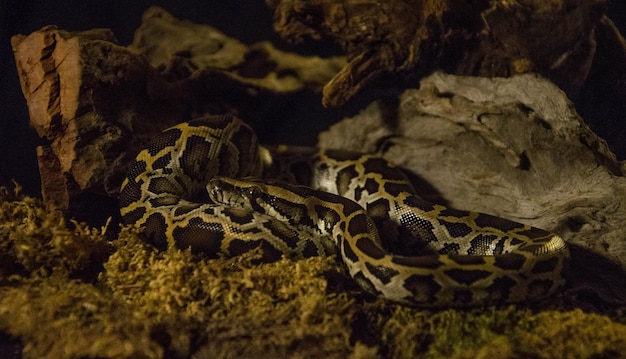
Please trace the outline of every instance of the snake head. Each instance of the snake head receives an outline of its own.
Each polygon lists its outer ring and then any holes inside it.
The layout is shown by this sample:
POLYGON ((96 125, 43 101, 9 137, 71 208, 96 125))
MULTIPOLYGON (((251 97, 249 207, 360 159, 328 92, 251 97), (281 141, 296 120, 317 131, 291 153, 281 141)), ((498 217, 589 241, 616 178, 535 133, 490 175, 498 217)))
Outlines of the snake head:
POLYGON ((259 210, 256 200, 260 197, 263 192, 262 188, 263 184, 254 179, 248 179, 242 180, 224 177, 215 177, 208 182, 207 191, 210 198, 214 203, 237 207, 259 210))

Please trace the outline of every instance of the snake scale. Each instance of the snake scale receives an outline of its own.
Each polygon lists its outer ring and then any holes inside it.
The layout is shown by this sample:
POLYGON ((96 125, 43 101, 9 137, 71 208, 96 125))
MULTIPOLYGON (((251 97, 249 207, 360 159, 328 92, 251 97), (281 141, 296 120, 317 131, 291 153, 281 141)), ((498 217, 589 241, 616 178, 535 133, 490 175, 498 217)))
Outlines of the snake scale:
POLYGON ((280 146, 270 149, 260 146, 252 129, 237 117, 225 115, 202 117, 167 129, 136 157, 121 188, 120 205, 124 223, 139 226, 146 240, 161 250, 173 245, 212 256, 235 256, 260 247, 265 261, 278 260, 282 255, 293 258, 338 254, 353 279, 365 291, 397 302, 429 307, 460 306, 477 306, 524 301, 551 295, 563 284, 562 272, 569 258, 567 246, 559 236, 540 229, 486 214, 456 210, 425 201, 416 195, 412 185, 401 170, 378 156, 334 150, 280 146))

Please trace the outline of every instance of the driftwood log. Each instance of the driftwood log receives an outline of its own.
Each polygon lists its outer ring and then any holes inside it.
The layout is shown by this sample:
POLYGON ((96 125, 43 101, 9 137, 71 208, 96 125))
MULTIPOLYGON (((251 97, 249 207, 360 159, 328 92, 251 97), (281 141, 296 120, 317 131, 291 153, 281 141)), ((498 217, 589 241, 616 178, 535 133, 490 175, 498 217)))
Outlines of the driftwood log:
POLYGON ((557 84, 571 97, 576 95, 586 80, 596 51, 596 28, 615 28, 605 16, 606 0, 518 0, 512 1, 490 0, 475 1, 443 0, 340 1, 334 0, 265 0, 269 5, 275 8, 275 30, 286 38, 296 42, 308 37, 336 42, 345 50, 349 63, 325 86, 323 101, 326 106, 338 106, 350 100, 355 94, 375 81, 379 84, 400 81, 409 86, 416 86, 420 77, 438 68, 454 74, 492 77, 532 72, 540 73, 557 84))

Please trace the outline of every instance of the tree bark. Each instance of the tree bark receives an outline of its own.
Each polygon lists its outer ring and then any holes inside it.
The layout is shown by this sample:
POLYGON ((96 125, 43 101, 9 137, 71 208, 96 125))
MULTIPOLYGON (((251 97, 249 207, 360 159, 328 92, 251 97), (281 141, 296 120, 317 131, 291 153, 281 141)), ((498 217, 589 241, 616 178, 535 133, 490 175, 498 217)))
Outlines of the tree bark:
POLYGON ((327 106, 341 106, 361 90, 373 83, 402 82, 406 86, 415 87, 421 77, 439 69, 453 74, 491 77, 533 72, 540 73, 557 84, 571 97, 576 95, 587 78, 596 49, 595 29, 604 18, 606 0, 521 0, 511 1, 489 0, 474 1, 446 0, 392 0, 388 1, 336 0, 265 0, 269 5, 275 8, 275 30, 284 37, 296 42, 308 37, 333 41, 343 47, 349 62, 324 88, 323 103, 327 106))

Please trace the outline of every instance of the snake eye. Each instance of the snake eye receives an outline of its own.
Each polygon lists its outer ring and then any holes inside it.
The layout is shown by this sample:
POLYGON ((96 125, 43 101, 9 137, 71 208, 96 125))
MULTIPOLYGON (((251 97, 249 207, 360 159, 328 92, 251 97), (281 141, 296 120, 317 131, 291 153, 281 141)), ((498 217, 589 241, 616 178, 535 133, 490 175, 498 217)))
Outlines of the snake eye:
POLYGON ((255 198, 259 197, 260 193, 261 193, 260 189, 256 186, 252 186, 254 187, 249 187, 247 190, 247 196, 250 198, 255 198))

